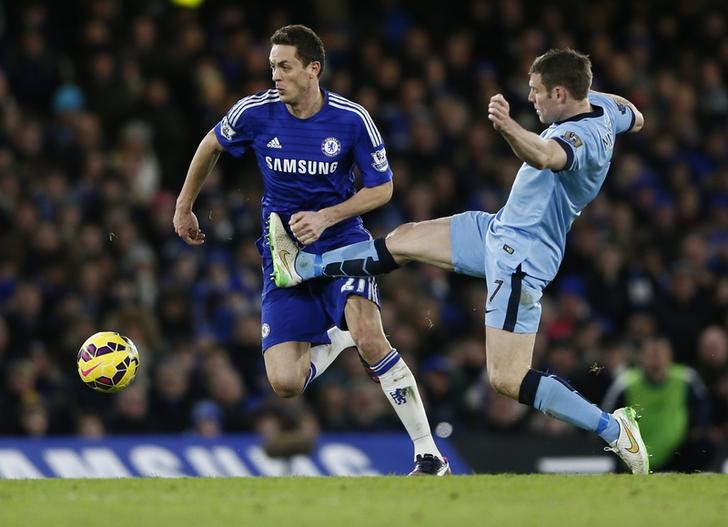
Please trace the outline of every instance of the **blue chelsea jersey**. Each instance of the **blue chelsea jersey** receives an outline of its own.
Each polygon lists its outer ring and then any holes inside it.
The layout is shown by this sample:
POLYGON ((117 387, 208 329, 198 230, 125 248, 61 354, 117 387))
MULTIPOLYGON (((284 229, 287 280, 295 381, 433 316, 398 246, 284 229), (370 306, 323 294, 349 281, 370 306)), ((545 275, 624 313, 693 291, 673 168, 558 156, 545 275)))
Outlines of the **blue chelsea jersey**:
MULTIPOLYGON (((356 192, 354 185, 354 166, 359 168, 363 186, 374 187, 390 181, 392 177, 382 137, 366 109, 337 94, 323 90, 324 102, 318 113, 306 119, 299 119, 290 113, 274 88, 242 99, 232 107, 214 129, 218 141, 226 151, 237 157, 252 149, 263 177, 262 217, 266 219, 271 212, 278 212, 286 224, 293 213, 300 211, 316 211, 345 201, 356 192)), ((307 247, 307 251, 318 253, 370 237, 358 216, 343 221, 325 230, 318 241, 307 247)))
POLYGON ((634 124, 635 117, 630 107, 616 103, 611 97, 590 91, 588 98, 593 110, 553 124, 541 133, 541 138, 556 140, 567 154, 567 164, 562 171, 540 170, 525 163, 519 169, 506 204, 497 214, 495 229, 503 232, 504 236, 517 246, 522 248, 525 259, 523 269, 527 274, 547 280, 553 279, 563 258, 566 236, 574 220, 597 195, 606 177, 611 161, 616 135, 629 131, 634 124))

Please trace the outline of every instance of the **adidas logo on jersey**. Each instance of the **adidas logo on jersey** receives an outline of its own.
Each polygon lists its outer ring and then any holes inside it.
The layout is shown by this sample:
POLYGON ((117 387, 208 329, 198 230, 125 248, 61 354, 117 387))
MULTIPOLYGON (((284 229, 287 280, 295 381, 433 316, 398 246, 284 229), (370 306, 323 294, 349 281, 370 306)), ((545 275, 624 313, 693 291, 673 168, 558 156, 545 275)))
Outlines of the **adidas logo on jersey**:
POLYGON ((267 143, 267 147, 270 148, 281 149, 282 145, 277 137, 274 137, 272 140, 267 143))

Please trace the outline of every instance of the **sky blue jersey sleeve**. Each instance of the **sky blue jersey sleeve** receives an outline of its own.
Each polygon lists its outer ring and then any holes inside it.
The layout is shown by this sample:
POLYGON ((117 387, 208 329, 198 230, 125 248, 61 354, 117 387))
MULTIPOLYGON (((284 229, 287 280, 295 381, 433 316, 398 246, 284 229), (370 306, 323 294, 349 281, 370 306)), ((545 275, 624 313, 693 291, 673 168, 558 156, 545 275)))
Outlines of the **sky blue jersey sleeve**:
POLYGON ((393 175, 388 162, 385 146, 381 136, 376 126, 368 113, 364 110, 365 114, 360 122, 361 124, 358 136, 355 143, 354 152, 355 162, 361 173, 362 182, 365 187, 373 187, 384 184, 392 179, 393 175))
POLYGON ((555 126, 550 132, 550 137, 558 142, 567 154, 567 161, 563 170, 568 171, 589 165, 591 161, 598 161, 599 156, 605 156, 605 147, 611 157, 615 136, 629 131, 634 124, 635 116, 630 107, 616 102, 612 97, 598 93, 590 92, 588 97, 593 106, 600 107, 595 109, 589 117, 575 120, 568 120, 555 126), (599 141, 604 147, 600 148, 599 141))
POLYGON ((593 154, 594 150, 593 146, 593 137, 582 123, 569 122, 558 125, 553 131, 551 138, 557 141, 557 142, 567 154, 567 161, 562 171, 567 171, 576 169, 581 166, 585 166, 588 156, 593 154))
POLYGON ((250 96, 242 99, 232 106, 225 116, 214 126, 214 131, 218 141, 225 150, 236 157, 239 157, 243 155, 254 139, 253 127, 251 121, 251 112, 246 112, 247 109, 252 106, 252 98, 257 96, 250 96))
POLYGON ((591 102, 602 107, 609 116, 613 125, 615 135, 625 133, 633 128, 635 121, 635 114, 629 106, 616 102, 612 97, 596 92, 590 92, 588 97, 591 102))

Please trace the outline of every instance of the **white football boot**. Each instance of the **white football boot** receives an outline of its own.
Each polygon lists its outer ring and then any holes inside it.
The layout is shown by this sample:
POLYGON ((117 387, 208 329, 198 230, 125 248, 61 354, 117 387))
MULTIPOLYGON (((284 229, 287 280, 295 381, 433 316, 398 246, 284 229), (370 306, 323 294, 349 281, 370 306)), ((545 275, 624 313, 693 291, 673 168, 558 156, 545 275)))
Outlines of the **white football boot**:
POLYGON ((274 212, 270 214, 268 225, 268 239, 272 257, 274 273, 272 277, 276 286, 280 288, 287 288, 295 286, 299 284, 303 281, 301 277, 295 270, 295 261, 299 251, 297 244, 289 236, 278 213, 274 212))
POLYGON ((620 426, 620 431, 617 440, 604 449, 606 451, 611 451, 617 454, 627 466, 633 474, 649 474, 649 456, 641 435, 636 419, 636 411, 630 407, 626 407, 615 410, 612 415, 617 420, 620 426))

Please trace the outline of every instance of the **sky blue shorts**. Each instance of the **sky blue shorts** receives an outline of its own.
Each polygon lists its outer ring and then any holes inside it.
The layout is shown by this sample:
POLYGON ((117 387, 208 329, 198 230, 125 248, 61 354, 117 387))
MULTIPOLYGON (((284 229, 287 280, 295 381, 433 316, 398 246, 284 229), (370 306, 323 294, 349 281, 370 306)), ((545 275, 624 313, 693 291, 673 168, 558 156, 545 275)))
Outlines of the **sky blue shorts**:
POLYGON ((506 232, 499 232, 494 222, 495 215, 480 211, 470 211, 452 216, 451 230, 452 260, 456 273, 482 278, 486 280, 487 293, 485 309, 485 325, 517 333, 537 333, 541 314, 540 300, 543 290, 549 282, 526 275, 520 267, 527 256, 529 247, 528 241, 506 232))
MULTIPOLYGON (((321 278, 308 281, 291 288, 264 288, 261 319, 262 329, 262 350, 284 342, 309 342, 313 344, 330 343, 326 330, 335 325, 343 329, 347 329, 344 312, 347 300, 352 295, 361 296, 381 307, 378 284, 373 276, 365 278, 321 278)), ((268 280, 273 271, 270 257, 264 257, 264 279, 268 280)))

